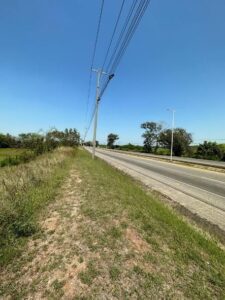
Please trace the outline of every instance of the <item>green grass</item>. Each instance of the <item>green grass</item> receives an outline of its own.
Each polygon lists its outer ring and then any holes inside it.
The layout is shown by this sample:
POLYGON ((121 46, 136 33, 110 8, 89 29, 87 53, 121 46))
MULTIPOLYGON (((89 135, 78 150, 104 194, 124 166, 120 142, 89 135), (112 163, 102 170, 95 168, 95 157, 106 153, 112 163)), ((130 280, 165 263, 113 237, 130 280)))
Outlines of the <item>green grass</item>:
POLYGON ((91 285, 93 281, 99 274, 99 272, 95 266, 95 263, 92 261, 91 260, 88 264, 87 268, 86 270, 79 273, 79 277, 82 283, 89 285, 91 285))
MULTIPOLYGON (((81 149, 76 159, 76 168, 79 172, 83 183, 80 187, 85 196, 81 209, 84 216, 90 220, 90 225, 86 222, 84 226, 81 225, 82 234, 91 252, 96 253, 102 253, 98 268, 102 276, 107 271, 121 298, 137 297, 141 299, 148 299, 153 295, 160 295, 159 298, 163 298, 218 299, 224 299, 225 291, 225 252, 218 246, 216 242, 191 226, 177 213, 165 205, 154 196, 145 193, 141 185, 130 177, 113 168, 100 159, 92 160, 90 154, 81 149), (133 228, 142 239, 143 248, 123 252, 122 248, 131 249, 130 242, 126 236, 127 228, 133 228), (127 268, 127 261, 136 262, 133 267, 127 268), (122 286, 129 283, 129 279, 132 283, 131 287, 122 286), (120 278, 118 286, 116 278, 120 278)), ((85 271, 80 275, 81 280, 90 286, 97 273, 85 271)), ((100 287, 90 287, 90 291, 97 297, 100 287)))
POLYGON ((74 150, 70 148, 66 149, 62 148, 63 149, 58 149, 51 153, 44 154, 37 159, 25 165, 13 166, 6 169, 2 168, 0 171, 0 232, 0 266, 8 264, 14 257, 19 255, 23 249, 28 237, 34 234, 38 231, 38 227, 37 218, 39 213, 55 196, 62 181, 68 172, 72 159, 73 161, 74 150))
POLYGON ((0 167, 10 166, 15 165, 19 165, 19 164, 28 162, 32 160, 37 156, 33 151, 27 149, 23 149, 5 148, 0 148, 0 167))
POLYGON ((0 148, 0 161, 1 161, 9 157, 13 157, 21 155, 23 152, 24 154, 25 149, 8 148, 0 148))

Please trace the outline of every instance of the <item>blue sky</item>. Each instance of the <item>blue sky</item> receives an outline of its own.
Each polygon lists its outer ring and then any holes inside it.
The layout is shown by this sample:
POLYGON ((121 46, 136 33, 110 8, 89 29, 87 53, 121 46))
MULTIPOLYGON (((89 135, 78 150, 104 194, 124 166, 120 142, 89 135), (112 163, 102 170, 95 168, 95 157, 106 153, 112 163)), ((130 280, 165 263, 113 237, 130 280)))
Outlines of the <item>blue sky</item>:
MULTIPOLYGON (((225 139, 225 17, 225 0, 152 0, 121 62, 117 71, 100 104, 97 140, 105 142, 108 133, 114 132, 120 135, 120 143, 142 143, 140 124, 145 121, 160 121, 170 127, 171 115, 166 109, 170 107, 176 109, 176 126, 183 127, 192 133, 195 141, 206 139, 225 139)), ((47 130, 54 126, 61 130, 67 127, 76 127, 83 135, 86 124, 85 119, 89 71, 100 5, 101 0, 0 0, 0 100, 1 106, 0 131, 14 134, 30 131, 47 130)), ((99 67, 102 63, 122 0, 106 0, 94 67, 99 67)), ((88 118, 89 120, 94 98, 95 75, 93 78, 88 118)), ((131 4, 132 0, 126 0, 126 10, 131 4)), ((91 128, 88 138, 93 134, 91 128)))

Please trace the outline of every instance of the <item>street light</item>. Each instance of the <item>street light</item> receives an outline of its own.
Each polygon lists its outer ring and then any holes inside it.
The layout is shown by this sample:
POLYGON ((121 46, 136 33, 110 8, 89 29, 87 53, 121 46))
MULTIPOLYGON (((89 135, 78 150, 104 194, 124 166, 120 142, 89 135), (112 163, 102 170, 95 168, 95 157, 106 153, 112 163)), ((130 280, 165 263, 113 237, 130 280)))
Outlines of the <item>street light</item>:
POLYGON ((173 161, 173 150, 174 134, 174 130, 175 116, 175 112, 177 112, 173 109, 168 109, 166 110, 172 112, 172 125, 171 132, 172 130, 171 139, 171 147, 170 156, 170 160, 173 161))

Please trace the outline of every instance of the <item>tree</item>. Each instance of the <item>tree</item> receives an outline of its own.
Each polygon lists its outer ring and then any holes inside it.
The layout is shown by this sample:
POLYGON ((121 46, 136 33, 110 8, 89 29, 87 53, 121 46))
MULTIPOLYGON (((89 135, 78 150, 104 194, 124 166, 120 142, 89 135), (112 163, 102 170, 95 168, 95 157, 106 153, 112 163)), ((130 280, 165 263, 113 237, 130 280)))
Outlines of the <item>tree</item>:
POLYGON ((113 149, 114 147, 114 145, 115 141, 119 139, 119 136, 116 134, 110 133, 107 138, 107 144, 108 148, 109 148, 113 149))
POLYGON ((162 129, 162 125, 158 123, 154 122, 146 122, 141 124, 141 128, 144 129, 145 129, 145 131, 142 135, 142 136, 144 139, 144 150, 147 152, 153 152, 153 148, 156 153, 158 146, 159 135, 162 129))
POLYGON ((18 142, 16 138, 7 133, 7 134, 0 133, 0 148, 12 148, 17 147, 19 146, 18 142))
POLYGON ((80 142, 80 134, 78 133, 76 129, 67 129, 67 127, 64 131, 60 131, 56 129, 54 129, 48 132, 46 136, 46 140, 51 147, 53 148, 57 146, 78 146, 80 142))
POLYGON ((36 153, 36 154, 40 154, 44 152, 45 150, 44 141, 45 137, 37 133, 21 133, 23 134, 19 134, 19 138, 21 145, 22 148, 25 148, 30 149, 36 153))
MULTIPOLYGON (((174 131, 173 154, 174 153, 175 156, 180 156, 187 152, 189 148, 189 146, 192 142, 192 137, 191 133, 188 133, 185 129, 181 128, 175 128, 174 131)), ((170 149, 171 147, 171 139, 172 133, 171 129, 166 129, 162 131, 159 136, 159 143, 164 147, 170 149)))
POLYGON ((196 157, 206 159, 218 160, 222 160, 223 156, 223 152, 220 146, 215 142, 210 142, 204 141, 204 143, 199 145, 196 152, 196 157))

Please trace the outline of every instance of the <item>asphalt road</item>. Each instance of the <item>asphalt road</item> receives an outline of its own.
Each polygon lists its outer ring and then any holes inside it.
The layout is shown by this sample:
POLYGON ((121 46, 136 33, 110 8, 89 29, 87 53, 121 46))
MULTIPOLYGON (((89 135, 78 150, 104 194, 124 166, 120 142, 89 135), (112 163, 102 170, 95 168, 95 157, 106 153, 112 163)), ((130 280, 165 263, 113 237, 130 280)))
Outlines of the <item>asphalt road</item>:
MULTIPOLYGON (((208 166, 212 167, 225 169, 225 162, 221 161, 217 161, 202 159, 198 159, 185 157, 181 157, 173 156, 173 160, 175 161, 193 164, 203 165, 204 166, 208 166)), ((128 151, 116 150, 108 150, 111 151, 121 153, 134 154, 137 156, 153 158, 162 159, 169 161, 170 160, 170 156, 164 155, 157 155, 145 153, 128 151)))
MULTIPOLYGON (((165 194, 179 202, 186 207, 191 207, 192 212, 199 214, 202 217, 212 219, 219 219, 219 225, 225 229, 225 174, 217 172, 205 170, 183 165, 175 164, 165 161, 157 160, 149 158, 136 156, 129 154, 115 152, 101 149, 96 149, 96 155, 113 165, 126 171, 133 176, 158 189, 165 194)), ((88 151, 92 151, 90 147, 88 151)))

